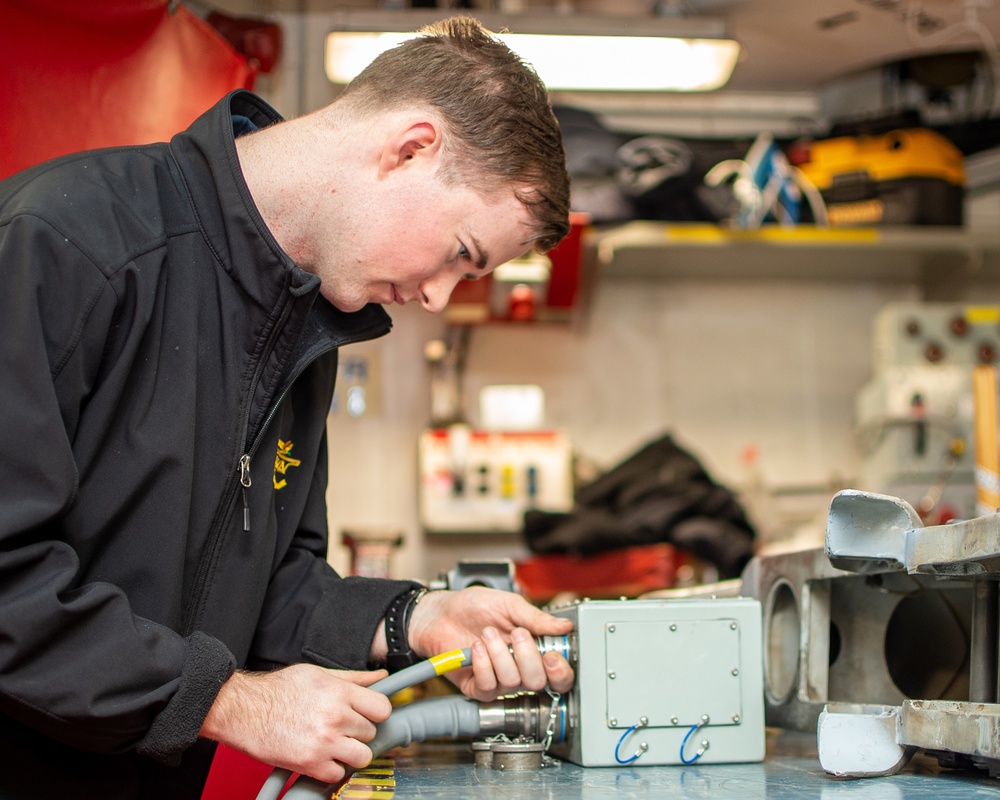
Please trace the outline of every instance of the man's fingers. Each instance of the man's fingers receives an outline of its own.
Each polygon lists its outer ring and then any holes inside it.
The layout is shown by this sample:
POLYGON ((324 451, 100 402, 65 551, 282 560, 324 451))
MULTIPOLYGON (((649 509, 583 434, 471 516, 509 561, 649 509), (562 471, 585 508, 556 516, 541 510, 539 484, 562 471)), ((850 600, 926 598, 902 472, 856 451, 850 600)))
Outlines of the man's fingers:
POLYGON ((477 699, 490 699, 497 694, 498 684, 489 653, 484 642, 477 640, 472 646, 472 665, 473 681, 471 686, 467 685, 462 689, 477 699))
POLYGON ((321 781, 329 783, 338 783, 346 777, 348 768, 353 769, 362 769, 372 762, 372 750, 366 745, 349 738, 342 738, 335 747, 330 748, 327 753, 316 759, 313 763, 300 767, 295 770, 321 781))
POLYGON ((494 627, 486 627, 483 632, 483 639, 487 649, 499 689, 506 691, 513 691, 521 686, 521 677, 518 666, 507 643, 494 627))
POLYGON ((508 613, 515 626, 524 627, 535 636, 550 635, 560 635, 570 632, 574 626, 569 618, 554 616, 533 605, 519 595, 507 593, 508 613))
POLYGON ((388 671, 384 669, 370 671, 340 670, 331 670, 336 676, 360 686, 367 687, 388 676, 388 671))
POLYGON ((329 670, 329 674, 347 683, 337 685, 344 688, 348 694, 348 701, 351 707, 365 718, 377 722, 381 722, 388 718, 391 712, 391 704, 386 696, 378 692, 369 690, 366 688, 388 675, 387 670, 378 670, 373 672, 361 671, 339 671, 329 670))
POLYGON ((352 706, 365 720, 375 723, 382 722, 389 718, 392 708, 390 701, 385 695, 371 691, 365 691, 352 699, 352 706))
POLYGON ((534 691, 541 690, 546 685, 547 679, 541 656, 534 638, 528 631, 522 628, 515 628, 511 634, 512 647, 517 668, 520 674, 520 683, 523 688, 534 691))
POLYGON ((325 783, 339 783, 347 776, 347 769, 344 764, 333 760, 318 760, 315 764, 299 766, 295 765, 287 767, 294 772, 300 772, 303 774, 325 783))
POLYGON ((332 753, 332 760, 356 769, 362 768, 370 764, 372 757, 372 752, 369 746, 352 738, 341 738, 337 746, 332 753))
POLYGON ((326 726, 322 733, 323 746, 328 747, 335 746, 338 741, 343 738, 357 739, 362 742, 367 742, 374 738, 376 730, 376 723, 366 716, 356 710, 355 713, 339 714, 335 716, 331 715, 326 721, 326 726))
POLYGON ((568 661, 561 655, 555 652, 548 652, 543 657, 542 661, 549 687, 555 692, 564 693, 568 691, 573 687, 575 679, 574 671, 568 661))

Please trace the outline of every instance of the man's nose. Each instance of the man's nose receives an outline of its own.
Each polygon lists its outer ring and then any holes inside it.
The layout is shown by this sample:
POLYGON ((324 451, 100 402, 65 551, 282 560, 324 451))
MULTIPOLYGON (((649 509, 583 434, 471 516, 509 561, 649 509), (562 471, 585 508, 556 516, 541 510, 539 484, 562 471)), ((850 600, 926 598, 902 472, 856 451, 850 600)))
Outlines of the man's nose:
POLYGON ((420 286, 420 301, 425 310, 437 314, 442 312, 446 306, 454 289, 461 277, 449 271, 442 271, 433 277, 422 282, 420 286))

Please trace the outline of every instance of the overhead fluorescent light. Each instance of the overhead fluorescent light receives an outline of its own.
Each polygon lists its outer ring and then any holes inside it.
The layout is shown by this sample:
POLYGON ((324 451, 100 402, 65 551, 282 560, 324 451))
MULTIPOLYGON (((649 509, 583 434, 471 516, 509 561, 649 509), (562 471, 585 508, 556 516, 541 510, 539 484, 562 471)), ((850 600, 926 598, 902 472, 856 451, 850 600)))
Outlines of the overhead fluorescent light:
MULTIPOLYGON (((534 68, 549 90, 606 91, 708 91, 720 88, 729 80, 739 55, 739 43, 724 37, 724 25, 718 20, 675 18, 540 14, 527 12, 513 15, 479 14, 475 16, 491 31, 510 31, 496 34, 534 68)), ((447 14, 402 11, 340 13, 335 29, 326 36, 326 74, 333 83, 346 84, 382 52, 413 36, 412 31, 447 14)))

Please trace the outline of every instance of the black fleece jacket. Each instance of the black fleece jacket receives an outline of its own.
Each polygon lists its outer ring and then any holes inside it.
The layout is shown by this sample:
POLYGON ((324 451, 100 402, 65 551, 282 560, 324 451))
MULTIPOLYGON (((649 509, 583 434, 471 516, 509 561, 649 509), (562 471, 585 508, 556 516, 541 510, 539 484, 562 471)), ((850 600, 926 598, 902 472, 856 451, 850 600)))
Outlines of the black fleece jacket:
POLYGON ((249 92, 234 92, 168 143, 76 154, 38 166, 0 182, 0 637, 0 798, 197 798, 213 748, 196 736, 219 687, 235 667, 268 667, 306 660, 340 668, 366 668, 371 636, 389 603, 413 584, 338 577, 326 562, 326 425, 340 345, 386 334, 392 323, 379 305, 345 315, 319 296, 319 279, 294 265, 265 228, 242 178, 233 139, 234 114, 261 128, 279 121, 278 114, 249 92))

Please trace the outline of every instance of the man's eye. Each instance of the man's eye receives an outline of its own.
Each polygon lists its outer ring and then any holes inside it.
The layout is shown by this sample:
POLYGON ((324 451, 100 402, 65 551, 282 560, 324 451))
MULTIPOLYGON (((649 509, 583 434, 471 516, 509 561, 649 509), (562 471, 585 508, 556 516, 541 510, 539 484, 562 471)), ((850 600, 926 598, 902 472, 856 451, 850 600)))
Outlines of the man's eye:
POLYGON ((463 259, 467 259, 471 258, 471 254, 465 245, 460 245, 459 251, 458 253, 459 257, 463 259))

